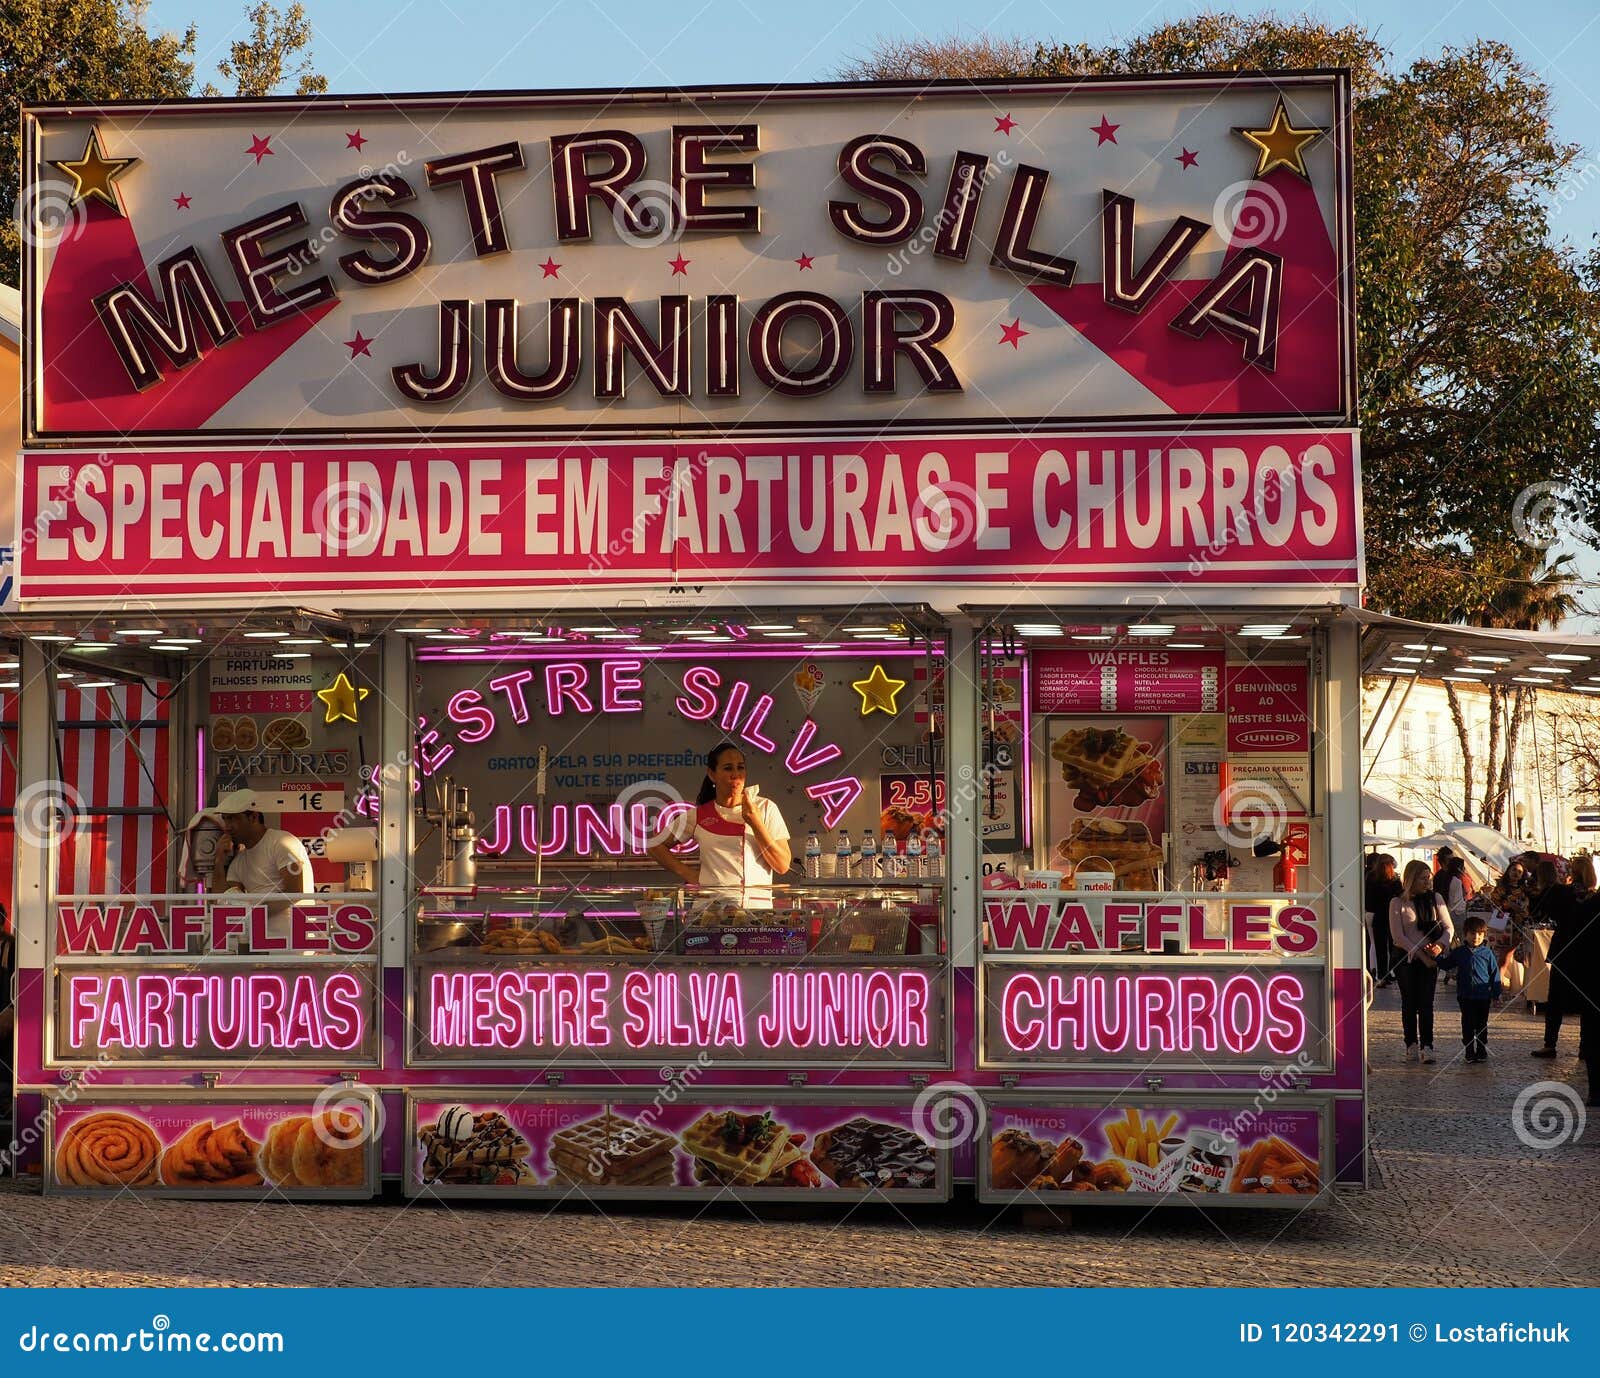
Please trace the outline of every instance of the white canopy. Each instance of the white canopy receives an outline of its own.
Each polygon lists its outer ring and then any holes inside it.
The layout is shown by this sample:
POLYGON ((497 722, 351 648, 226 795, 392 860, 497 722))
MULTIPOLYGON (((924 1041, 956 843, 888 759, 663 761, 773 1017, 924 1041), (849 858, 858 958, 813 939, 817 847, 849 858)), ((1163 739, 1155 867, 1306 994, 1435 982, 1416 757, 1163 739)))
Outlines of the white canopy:
POLYGON ((1416 840, 1408 845, 1421 849, 1447 846, 1502 872, 1511 862, 1529 849, 1487 825, 1467 822, 1446 823, 1438 832, 1416 840))
POLYGON ((1371 790, 1362 789, 1362 820, 1377 822, 1393 821, 1398 822, 1414 822, 1421 816, 1407 808, 1371 790))

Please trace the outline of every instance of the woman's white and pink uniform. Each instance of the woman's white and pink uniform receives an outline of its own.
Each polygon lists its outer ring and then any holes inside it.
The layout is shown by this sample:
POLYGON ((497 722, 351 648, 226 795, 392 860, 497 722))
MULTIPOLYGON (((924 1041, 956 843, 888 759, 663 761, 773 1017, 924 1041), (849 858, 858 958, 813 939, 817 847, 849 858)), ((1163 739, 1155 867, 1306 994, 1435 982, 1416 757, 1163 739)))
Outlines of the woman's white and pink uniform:
MULTIPOLYGON (((737 900, 746 908, 772 908, 772 871, 760 853, 753 829, 746 824, 741 807, 722 807, 712 800, 697 806, 679 833, 679 842, 694 840, 699 846, 700 867, 698 884, 702 890, 737 900)), ((769 836, 776 843, 785 842, 791 835, 778 807, 759 793, 754 802, 769 836)))

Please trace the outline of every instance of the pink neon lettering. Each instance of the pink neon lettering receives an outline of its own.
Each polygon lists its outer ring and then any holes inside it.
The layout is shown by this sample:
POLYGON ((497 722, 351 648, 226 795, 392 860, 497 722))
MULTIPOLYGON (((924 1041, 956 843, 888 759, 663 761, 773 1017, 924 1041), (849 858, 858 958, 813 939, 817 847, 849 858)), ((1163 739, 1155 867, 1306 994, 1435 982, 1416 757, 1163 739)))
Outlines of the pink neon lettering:
POLYGON ((1134 1032, 1131 990, 1126 982, 1108 983, 1100 980, 1091 987, 1088 1003, 1090 1019, 1086 1046, 1105 1052, 1117 1052, 1126 1047, 1134 1032))
POLYGON ((476 743, 484 740, 492 734, 496 725, 496 719, 492 711, 483 702, 478 690, 468 688, 460 691, 450 699, 447 705, 447 714, 452 721, 461 725, 463 729, 457 736, 462 743, 476 743))
POLYGON ((147 1047, 154 1045, 171 1050, 175 1042, 173 1019, 172 992, 168 979, 161 976, 140 976, 137 980, 139 1022, 142 1027, 141 1045, 147 1047))
POLYGON ((139 1046, 133 1021, 128 978, 121 976, 114 976, 107 979, 105 997, 100 1028, 100 1043, 105 1044, 114 1042, 130 1048, 139 1046))
POLYGON ((684 695, 675 699, 675 706, 684 717, 698 721, 708 720, 716 710, 716 698, 713 691, 721 685, 721 677, 712 667, 696 664, 685 671, 682 681, 684 695))
POLYGON ((361 1001, 361 984, 358 978, 348 973, 335 973, 325 980, 323 991, 325 1007, 324 1036, 329 1047, 342 1052, 359 1047, 364 1040, 365 1030, 361 1001))
POLYGON ((525 688, 533 679, 533 671, 526 669, 519 669, 489 680, 488 687, 492 690, 504 694, 508 701, 515 724, 524 724, 529 721, 530 714, 525 695, 525 688))
POLYGON ((1169 978, 1139 976, 1136 980, 1138 989, 1137 1002, 1138 1017, 1136 1029, 1137 1043, 1140 1051, 1175 1051, 1180 1043, 1175 1026, 1174 984, 1169 978))
POLYGON ((562 805, 556 805, 548 810, 549 835, 542 841, 538 835, 537 807, 531 804, 520 806, 520 833, 523 850, 530 855, 536 855, 542 850, 545 855, 558 854, 566 849, 568 838, 568 809, 562 805))
POLYGON ((832 829, 864 791, 861 782, 857 777, 845 777, 806 787, 806 795, 823 805, 824 826, 832 829))
POLYGON ((544 668, 548 711, 552 717, 563 716, 567 699, 580 713, 594 712, 593 703, 583 691, 588 682, 588 668, 581 662, 554 662, 544 668))
POLYGON ((1182 1035, 1181 1051, 1193 1051, 1198 1041, 1201 1051, 1218 1052, 1217 1015, 1218 994, 1215 979, 1202 975, 1179 976, 1177 983, 1182 1035))
POLYGON ((573 808, 575 850, 586 856, 597 848, 614 857, 624 853, 624 826, 622 805, 609 805, 603 822, 595 805, 579 802, 573 808))
POLYGON ((1045 1023, 1041 1015, 1045 1002, 1044 990, 1038 978, 1030 973, 1018 973, 1008 979, 1002 991, 1001 1008, 1003 1033, 1008 1047, 1025 1052, 1036 1049, 1044 1037, 1045 1023))
POLYGON ((726 731, 732 731, 737 723, 750 689, 749 683, 741 680, 734 683, 729 693, 728 699, 719 725, 726 731))
POLYGON ((285 1021, 285 1047, 289 1049, 300 1047, 321 1047, 324 1043, 319 996, 313 976, 304 973, 297 976, 290 996, 289 1009, 285 1021))
POLYGON ((1222 989, 1220 997, 1220 1028, 1222 1039, 1230 1051, 1237 1053, 1249 1051, 1260 1041, 1263 1026, 1262 989, 1250 976, 1240 974, 1229 979, 1222 989), (1244 1023, 1240 1024, 1238 1017, 1241 1006, 1244 1014, 1244 1023))
POLYGON ((1297 977, 1280 973, 1268 979, 1266 987, 1267 1024, 1266 1029, 1266 1041, 1275 1053, 1287 1055, 1299 1051, 1306 1041, 1307 1031, 1304 1007, 1305 989, 1297 977))
POLYGON ((610 982, 610 973, 602 969, 583 972, 583 1005, 585 1016, 582 1041, 589 1047, 605 1047, 611 1043, 611 1035, 606 1015, 610 982))
POLYGON ((636 697, 623 698, 624 691, 642 691, 642 681, 637 675, 623 672, 637 672, 643 667, 640 660, 620 660, 604 662, 601 668, 601 698, 602 710, 606 713, 638 712, 643 710, 643 700, 636 697))
POLYGON ((493 815, 494 832, 488 836, 480 835, 476 842, 475 850, 478 855, 495 856, 505 855, 510 847, 512 836, 511 807, 508 803, 494 806, 493 815))
POLYGON ((72 976, 69 981, 69 1046, 75 1049, 84 1046, 84 1031, 99 1015, 92 999, 100 993, 100 980, 95 976, 72 976))
POLYGON ((791 774, 799 775, 820 767, 842 756, 842 750, 837 744, 828 743, 812 751, 810 746, 818 731, 815 721, 808 717, 801 725, 785 759, 785 765, 791 774))
POLYGON ((760 729, 774 708, 774 701, 770 695, 763 694, 757 700, 741 732, 743 738, 765 752, 772 753, 776 752, 776 743, 761 733, 760 729))
POLYGON ((455 747, 453 743, 447 743, 435 752, 432 748, 440 739, 436 730, 427 727, 427 718, 418 716, 415 756, 422 777, 430 777, 454 755, 455 747))
POLYGON ((284 1045, 284 1018, 288 995, 287 984, 281 976, 269 975, 250 982, 250 1020, 248 1042, 252 1048, 284 1045))

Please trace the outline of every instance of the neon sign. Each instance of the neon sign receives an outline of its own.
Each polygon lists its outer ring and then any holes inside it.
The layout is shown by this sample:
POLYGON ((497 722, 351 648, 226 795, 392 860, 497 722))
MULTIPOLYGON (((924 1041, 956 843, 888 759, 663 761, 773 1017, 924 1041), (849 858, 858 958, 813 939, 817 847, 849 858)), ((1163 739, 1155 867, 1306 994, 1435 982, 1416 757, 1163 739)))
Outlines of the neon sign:
POLYGON ((752 968, 693 971, 509 966, 485 969, 438 969, 420 974, 427 1044, 422 1056, 456 1050, 505 1055, 602 1050, 644 1054, 690 1047, 718 1049, 734 1057, 799 1052, 829 1060, 857 1060, 865 1050, 907 1057, 935 1050, 942 1042, 936 991, 925 971, 866 967, 789 969, 752 968))
POLYGON ((997 1021, 1005 1051, 1020 1054, 1083 1054, 1089 1057, 1173 1053, 1242 1057, 1266 1051, 1281 1057, 1299 1052, 1308 1042, 1308 991, 1300 973, 1278 972, 1259 980, 1253 973, 1222 974, 1193 971, 1177 973, 1074 973, 1069 969, 1009 971, 991 979, 1000 985, 989 1011, 997 1021))
POLYGON ((225 974, 182 971, 76 971, 63 975, 66 1052, 76 1055, 93 1052, 113 1059, 138 1054, 303 1054, 360 1051, 367 1041, 372 994, 370 984, 355 972, 254 971, 225 974))
MULTIPOLYGON (((458 690, 446 703, 446 719, 456 727, 455 741, 446 741, 424 716, 417 721, 415 758, 422 778, 434 776, 455 754, 458 745, 476 745, 493 737, 500 723, 496 707, 520 727, 530 721, 529 685, 542 684, 545 715, 641 713, 644 709, 639 658, 600 661, 597 675, 584 659, 551 660, 538 672, 527 667, 496 676, 485 684, 495 700, 476 687, 458 690)), ((510 805, 496 807, 490 831, 478 844, 479 855, 506 856, 516 840, 527 854, 555 855, 567 851, 643 854, 647 840, 660 835, 662 821, 623 817, 618 806, 602 813, 589 804, 551 806, 546 837, 538 837, 538 821, 531 806, 522 808, 515 829, 510 805)), ((725 681, 710 664, 692 664, 684 670, 674 708, 691 722, 712 722, 767 755, 779 756, 780 745, 763 730, 776 705, 771 695, 756 692, 748 680, 725 681)), ((785 769, 796 778, 818 770, 844 756, 837 743, 817 742, 817 723, 807 717, 781 754, 785 769)), ((823 827, 834 828, 865 790, 858 776, 848 775, 807 784, 804 792, 821 807, 823 827)))

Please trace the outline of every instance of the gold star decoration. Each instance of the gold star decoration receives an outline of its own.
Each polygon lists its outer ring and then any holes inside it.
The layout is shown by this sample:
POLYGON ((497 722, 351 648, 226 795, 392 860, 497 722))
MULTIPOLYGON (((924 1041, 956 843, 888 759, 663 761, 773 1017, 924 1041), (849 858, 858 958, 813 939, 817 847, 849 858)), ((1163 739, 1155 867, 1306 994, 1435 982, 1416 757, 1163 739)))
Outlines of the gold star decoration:
POLYGON ((906 681, 889 677, 881 664, 875 664, 870 675, 864 679, 852 682, 852 688, 861 696, 861 716, 866 717, 877 710, 892 716, 898 712, 896 697, 906 686, 906 681))
POLYGON ((356 688, 345 673, 340 672, 331 685, 324 689, 316 691, 316 696, 326 704, 325 724, 331 724, 342 719, 357 723, 357 704, 368 696, 371 691, 367 687, 356 688))
POLYGON ((1278 167, 1287 168, 1308 182, 1310 178, 1303 161, 1304 148, 1328 131, 1319 127, 1296 128, 1290 122, 1284 101, 1280 95, 1269 127, 1262 129, 1235 127, 1233 131, 1255 146, 1258 151, 1258 160, 1253 176, 1259 179, 1278 167))
POLYGON ((138 162, 138 158, 107 158, 102 150, 97 129, 92 127, 83 153, 79 160, 49 160, 51 164, 73 180, 74 187, 69 205, 96 198, 113 209, 120 216, 125 216, 115 182, 138 162))

